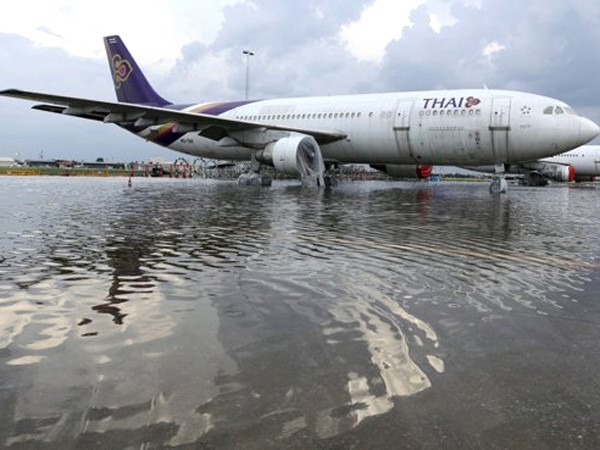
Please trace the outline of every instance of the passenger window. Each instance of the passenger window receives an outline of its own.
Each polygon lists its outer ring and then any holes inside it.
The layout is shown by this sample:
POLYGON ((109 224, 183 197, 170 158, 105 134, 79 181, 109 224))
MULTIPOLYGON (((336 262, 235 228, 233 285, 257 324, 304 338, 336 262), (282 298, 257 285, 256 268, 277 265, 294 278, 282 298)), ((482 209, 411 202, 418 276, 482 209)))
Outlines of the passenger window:
POLYGON ((549 106, 545 108, 543 112, 544 115, 549 115, 553 114, 554 108, 553 106, 549 106))

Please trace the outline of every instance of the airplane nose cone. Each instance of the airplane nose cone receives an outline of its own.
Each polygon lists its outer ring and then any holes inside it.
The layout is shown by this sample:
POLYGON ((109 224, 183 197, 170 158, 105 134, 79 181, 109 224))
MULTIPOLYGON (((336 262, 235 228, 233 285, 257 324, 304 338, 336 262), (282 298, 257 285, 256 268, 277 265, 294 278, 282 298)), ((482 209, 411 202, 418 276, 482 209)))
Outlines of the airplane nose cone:
POLYGON ((600 132, 600 127, 590 120, 586 118, 580 118, 580 131, 579 135, 580 139, 582 145, 587 143, 596 137, 600 132))

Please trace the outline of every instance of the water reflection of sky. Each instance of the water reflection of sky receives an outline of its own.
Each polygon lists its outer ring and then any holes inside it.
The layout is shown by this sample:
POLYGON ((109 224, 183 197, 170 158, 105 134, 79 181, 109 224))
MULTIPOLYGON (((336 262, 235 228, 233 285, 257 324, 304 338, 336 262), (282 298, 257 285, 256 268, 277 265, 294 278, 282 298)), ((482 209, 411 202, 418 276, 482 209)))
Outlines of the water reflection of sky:
POLYGON ((309 442, 337 437, 368 421, 391 413, 401 400, 428 391, 442 377, 448 377, 448 355, 454 355, 454 336, 464 336, 475 322, 509 324, 516 316, 540 320, 565 316, 598 271, 598 236, 592 214, 580 214, 598 194, 594 189, 517 189, 500 198, 490 197, 486 188, 472 185, 426 185, 395 183, 355 183, 322 193, 282 183, 271 189, 244 189, 232 184, 206 181, 135 180, 132 190, 121 180, 45 179, 8 179, 0 189, 8 203, 2 213, 0 276, 0 353, 3 405, 4 439, 6 446, 67 438, 81 445, 109 441, 129 445, 151 442, 159 446, 201 442, 232 447, 238 442, 309 442))

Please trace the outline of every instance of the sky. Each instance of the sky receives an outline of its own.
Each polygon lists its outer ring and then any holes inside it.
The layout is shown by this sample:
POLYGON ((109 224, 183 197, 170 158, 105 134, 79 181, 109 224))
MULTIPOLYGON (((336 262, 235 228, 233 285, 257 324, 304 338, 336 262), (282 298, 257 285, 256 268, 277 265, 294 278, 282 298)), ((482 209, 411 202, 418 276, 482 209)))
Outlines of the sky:
MULTIPOLYGON (((564 100, 582 114, 600 124, 600 2, 593 0, 358 0, 214 0, 201 2, 189 0, 156 0, 152 2, 112 0, 95 1, 21 0, 4 4, 0 22, 0 89, 15 88, 111 101, 116 99, 107 63, 102 37, 119 34, 157 92, 174 103, 244 99, 246 62, 249 66, 249 98, 261 98, 483 87, 531 92, 564 100), (256 54, 247 60, 241 51, 250 50, 256 54)), ((181 155, 142 140, 113 125, 31 110, 32 102, 0 97, 0 155, 25 159, 61 159, 123 161, 146 160, 158 157, 173 159, 181 155)))

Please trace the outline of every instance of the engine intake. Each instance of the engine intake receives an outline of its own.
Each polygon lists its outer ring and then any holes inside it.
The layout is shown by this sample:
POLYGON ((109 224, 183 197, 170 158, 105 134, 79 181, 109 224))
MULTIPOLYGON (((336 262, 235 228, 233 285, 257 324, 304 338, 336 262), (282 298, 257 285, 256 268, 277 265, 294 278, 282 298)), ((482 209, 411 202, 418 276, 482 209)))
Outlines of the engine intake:
POLYGON ((285 173, 299 176, 304 184, 324 186, 324 174, 325 168, 320 147, 316 141, 312 136, 302 135, 292 135, 292 136, 280 139, 267 145, 264 150, 257 152, 256 157, 258 161, 271 165, 277 170, 285 173))

